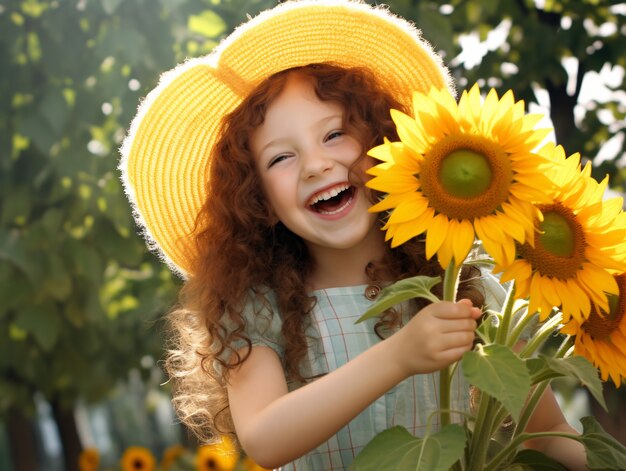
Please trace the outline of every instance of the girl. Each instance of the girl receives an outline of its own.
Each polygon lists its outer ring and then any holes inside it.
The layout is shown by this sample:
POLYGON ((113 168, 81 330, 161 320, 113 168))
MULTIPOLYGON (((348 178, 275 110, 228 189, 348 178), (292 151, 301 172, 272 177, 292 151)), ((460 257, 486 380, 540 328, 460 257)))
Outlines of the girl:
MULTIPOLYGON (((125 186, 149 243, 157 249, 174 270, 186 277, 178 308, 171 313, 172 341, 166 366, 174 384, 174 403, 182 420, 203 438, 234 432, 247 454, 264 467, 294 470, 345 470, 365 444, 386 428, 399 424, 419 436, 430 423, 436 427, 438 370, 460 359, 472 346, 480 307, 497 302, 497 286, 468 269, 463 274, 458 303, 406 303, 391 310, 380 320, 354 324, 385 284, 416 274, 441 275, 437 261, 425 259, 423 241, 415 240, 391 251, 384 241, 379 219, 367 209, 378 197, 364 187, 365 169, 372 164, 365 152, 386 138, 397 139, 388 109, 408 110, 412 91, 451 85, 444 66, 412 26, 385 10, 346 0, 304 1, 282 4, 240 27, 208 57, 190 61, 165 75, 141 107, 122 149, 125 186)), ((583 468, 584 450, 572 440, 547 439, 533 444, 575 469, 583 468)), ((552 396, 547 394, 528 429, 535 430, 570 430, 552 396)), ((468 410, 468 388, 458 371, 453 381, 452 410, 468 410)))

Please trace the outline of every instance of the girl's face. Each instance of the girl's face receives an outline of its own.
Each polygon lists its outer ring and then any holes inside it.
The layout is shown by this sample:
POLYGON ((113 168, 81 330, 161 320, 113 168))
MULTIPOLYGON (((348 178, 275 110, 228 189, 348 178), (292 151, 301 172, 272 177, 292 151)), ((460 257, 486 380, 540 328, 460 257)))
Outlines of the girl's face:
POLYGON ((367 212, 371 204, 364 189, 355 187, 350 181, 350 166, 361 156, 362 148, 358 141, 343 131, 343 108, 337 103, 320 101, 315 94, 311 80, 295 73, 289 77, 282 92, 268 107, 264 123, 252 132, 250 139, 251 148, 267 198, 275 216, 290 230, 304 239, 314 257, 317 250, 329 249, 347 249, 356 247, 374 232, 380 233, 375 224, 376 215, 367 212))

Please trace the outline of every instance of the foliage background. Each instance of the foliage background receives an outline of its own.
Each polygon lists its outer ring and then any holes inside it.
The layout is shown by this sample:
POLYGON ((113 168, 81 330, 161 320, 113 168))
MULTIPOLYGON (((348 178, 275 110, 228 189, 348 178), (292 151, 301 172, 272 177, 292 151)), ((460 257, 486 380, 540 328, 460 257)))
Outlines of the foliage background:
MULTIPOLYGON (((1 0, 0 9, 0 421, 4 422, 7 445, 0 445, 1 463, 25 471, 42 467, 32 426, 39 402, 48 403, 65 452, 65 468, 75 470, 75 458, 84 444, 76 426, 77 404, 102 404, 133 381, 152 385, 166 395, 167 388, 154 379, 163 344, 161 317, 174 301, 178 283, 145 247, 137 233, 117 175, 118 147, 141 97, 156 85, 159 74, 187 57, 205 54, 238 23, 276 2, 261 0, 1 0)), ((392 10, 415 21, 448 63, 461 90, 477 82, 503 91, 511 89, 533 108, 540 105, 550 114, 558 140, 570 154, 577 151, 595 162, 595 177, 611 176, 613 190, 622 191, 626 180, 625 126, 626 3, 607 0, 515 0, 504 2, 485 2, 478 0, 389 0, 392 10)), ((623 396, 610 391, 611 417, 625 417, 623 396)))

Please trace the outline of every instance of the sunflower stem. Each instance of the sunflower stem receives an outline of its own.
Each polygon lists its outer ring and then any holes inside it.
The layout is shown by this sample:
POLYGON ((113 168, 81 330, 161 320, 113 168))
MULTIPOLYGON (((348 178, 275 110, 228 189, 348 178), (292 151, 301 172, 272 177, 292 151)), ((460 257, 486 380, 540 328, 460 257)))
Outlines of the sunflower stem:
MULTIPOLYGON (((450 397, 451 365, 440 370, 439 374, 440 392, 440 425, 443 427, 450 424, 450 397)), ((453 257, 444 274, 443 285, 443 300, 452 302, 456 301, 456 297, 458 285, 458 281, 461 265, 456 265, 453 257)))
POLYGON ((480 402, 470 445, 470 456, 469 461, 471 470, 481 471, 487 456, 487 452, 492 436, 491 432, 493 425, 494 415, 492 410, 495 404, 493 399, 486 394, 481 392, 480 398, 480 402))
POLYGON ((533 335, 533 336, 519 354, 520 358, 527 358, 533 355, 541 346, 549 336, 553 334, 555 329, 560 323, 562 319, 562 314, 559 312, 541 326, 537 333, 533 335))
POLYGON ((515 296, 515 280, 512 280, 509 288, 507 294, 503 307, 502 318, 497 330, 495 343, 500 344, 505 344, 508 337, 510 322, 511 324, 512 313, 515 296))
POLYGON ((573 341, 573 337, 569 335, 565 335, 561 344, 557 350, 556 351, 554 355, 555 358, 564 358, 568 356, 569 356, 568 353, 573 344, 572 343, 573 341))
MULTIPOLYGON (((517 441, 519 436, 525 435, 524 431, 540 399, 545 391, 550 385, 551 380, 545 380, 537 384, 537 385, 531 393, 524 409, 516 425, 510 444, 498 455, 506 456, 505 450, 508 450, 508 455, 514 452, 516 448, 511 446, 511 444, 517 441)), ((571 342, 571 337, 567 335, 553 356, 556 358, 562 358, 567 355, 571 342)), ((560 316, 556 316, 560 319, 560 316)), ((494 463, 496 460, 494 457, 494 463)))
POLYGON ((525 441, 533 438, 548 437, 560 437, 569 438, 580 442, 580 436, 575 434, 563 432, 538 432, 536 433, 524 433, 519 435, 510 441, 508 445, 503 449, 484 467, 484 471, 495 471, 500 463, 507 458, 507 456, 525 441))
POLYGON ((508 337, 506 345, 511 348, 515 346, 523 332, 527 327, 530 322, 534 320, 534 315, 530 315, 527 313, 521 317, 512 330, 510 336, 508 337))

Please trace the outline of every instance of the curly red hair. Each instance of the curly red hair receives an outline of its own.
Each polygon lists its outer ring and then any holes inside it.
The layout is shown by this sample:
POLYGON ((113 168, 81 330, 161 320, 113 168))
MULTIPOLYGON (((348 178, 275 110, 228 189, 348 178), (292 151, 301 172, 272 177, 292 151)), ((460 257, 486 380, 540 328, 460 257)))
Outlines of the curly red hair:
MULTIPOLYGON (((201 255, 181 291, 179 307, 169 314, 171 347, 166 360, 166 367, 173 382, 173 402, 182 420, 202 439, 210 438, 215 433, 233 433, 225 389, 228 372, 246 359, 251 347, 242 313, 245 305, 254 295, 264 307, 270 306, 260 287, 272 290, 275 294, 285 342, 284 370, 291 381, 304 382, 298 367, 306 352, 305 322, 316 300, 307 293, 306 281, 311 269, 311 262, 304 242, 280 223, 275 224, 261 185, 249 144, 250 132, 263 123, 267 108, 281 92, 290 74, 297 73, 312 80, 317 98, 338 103, 343 107, 344 129, 361 143, 364 159, 366 150, 383 142, 383 138, 397 139, 396 129, 389 112, 391 108, 408 111, 383 90, 369 71, 361 69, 346 69, 327 64, 316 64, 278 73, 267 79, 250 94, 238 108, 224 118, 219 139, 212 155, 206 202, 198 218, 195 242, 201 255), (244 343, 248 349, 236 349, 244 343)), ((426 260, 423 240, 415 240, 387 252, 385 260, 371 262, 365 271, 373 281, 396 279, 422 274, 434 276, 443 274, 438 262, 426 260)), ((483 296, 472 282, 461 283, 459 295, 471 298, 476 305, 483 305, 483 296)), ((379 324, 383 326, 398 324, 397 316, 392 310, 379 324)), ((464 273, 463 278, 469 281, 473 273, 464 273)))

